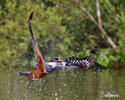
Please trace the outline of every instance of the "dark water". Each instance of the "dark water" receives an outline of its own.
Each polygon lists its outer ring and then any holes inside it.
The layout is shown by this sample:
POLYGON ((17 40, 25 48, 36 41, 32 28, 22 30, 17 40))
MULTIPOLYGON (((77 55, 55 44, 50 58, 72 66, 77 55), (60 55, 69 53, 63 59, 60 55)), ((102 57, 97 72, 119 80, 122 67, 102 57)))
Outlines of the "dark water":
POLYGON ((60 71, 52 72, 54 73, 48 75, 42 79, 34 81, 29 79, 28 77, 19 77, 18 75, 18 71, 17 71, 13 69, 6 70, 1 68, 0 71, 0 100, 125 100, 125 70, 121 70, 117 71, 112 70, 106 71, 108 70, 102 71, 80 70, 81 71, 60 71))

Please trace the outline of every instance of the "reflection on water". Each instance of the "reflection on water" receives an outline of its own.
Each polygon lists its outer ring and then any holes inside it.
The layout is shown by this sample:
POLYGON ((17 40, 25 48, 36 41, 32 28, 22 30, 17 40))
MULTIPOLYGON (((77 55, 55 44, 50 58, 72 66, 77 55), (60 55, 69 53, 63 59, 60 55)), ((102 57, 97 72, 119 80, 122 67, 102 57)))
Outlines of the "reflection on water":
POLYGON ((115 71, 114 70, 106 71, 108 70, 102 71, 80 70, 78 71, 57 71, 50 74, 46 76, 42 79, 34 81, 29 79, 28 77, 22 77, 18 76, 18 71, 17 71, 13 69, 6 70, 4 69, 0 69, 1 70, 0 77, 0 100, 124 100, 125 96, 125 70, 115 71))

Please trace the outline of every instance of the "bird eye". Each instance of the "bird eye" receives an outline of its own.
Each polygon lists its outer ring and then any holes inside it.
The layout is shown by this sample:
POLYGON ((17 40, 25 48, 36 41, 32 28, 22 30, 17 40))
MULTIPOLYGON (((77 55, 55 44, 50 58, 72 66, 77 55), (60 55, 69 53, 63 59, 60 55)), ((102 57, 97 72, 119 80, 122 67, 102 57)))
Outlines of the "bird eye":
POLYGON ((58 57, 55 57, 55 60, 58 60, 58 57))

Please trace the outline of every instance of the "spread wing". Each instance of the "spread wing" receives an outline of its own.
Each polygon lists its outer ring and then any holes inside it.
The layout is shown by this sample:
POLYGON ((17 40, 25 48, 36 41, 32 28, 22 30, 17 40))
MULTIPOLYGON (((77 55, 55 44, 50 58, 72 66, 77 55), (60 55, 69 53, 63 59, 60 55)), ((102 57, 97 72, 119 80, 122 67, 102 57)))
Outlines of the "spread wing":
POLYGON ((29 18, 28 23, 28 27, 30 31, 30 35, 31 37, 34 50, 35 62, 36 67, 40 64, 42 63, 42 66, 44 64, 44 60, 43 59, 42 54, 41 54, 36 41, 33 34, 32 27, 32 22, 33 12, 32 12, 29 18))
POLYGON ((89 55, 91 56, 88 56, 81 58, 76 57, 72 56, 73 57, 64 58, 64 62, 65 61, 67 65, 71 65, 78 66, 80 68, 87 68, 91 66, 95 63, 95 57, 94 59, 93 55, 89 55))

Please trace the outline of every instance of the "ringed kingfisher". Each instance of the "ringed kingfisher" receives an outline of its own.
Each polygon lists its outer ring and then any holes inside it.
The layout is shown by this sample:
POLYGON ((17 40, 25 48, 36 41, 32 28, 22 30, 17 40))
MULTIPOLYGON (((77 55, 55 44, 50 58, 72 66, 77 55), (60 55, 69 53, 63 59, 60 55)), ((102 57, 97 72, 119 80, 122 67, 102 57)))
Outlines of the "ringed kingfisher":
POLYGON ((30 31, 30 34, 34 50, 35 67, 32 71, 28 72, 19 72, 19 75, 22 76, 29 76, 31 79, 36 80, 42 78, 49 73, 57 70, 64 70, 62 69, 71 70, 69 69, 74 70, 84 69, 91 68, 96 62, 94 56, 92 55, 81 58, 75 57, 74 56, 65 58, 59 57, 55 57, 50 60, 51 61, 46 61, 44 60, 42 55, 40 51, 37 43, 35 38, 34 37, 32 29, 32 23, 33 11, 30 15, 28 22, 28 27, 30 31))

